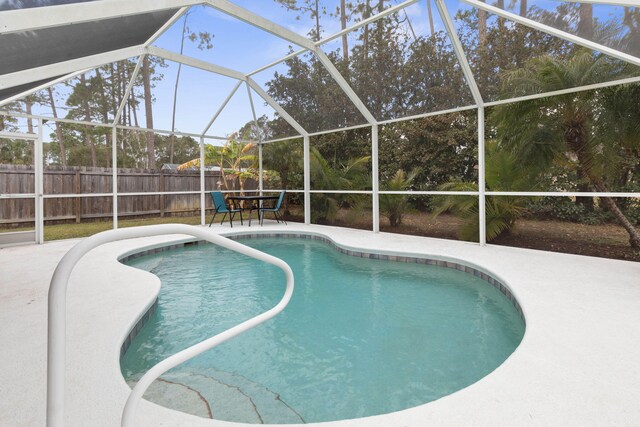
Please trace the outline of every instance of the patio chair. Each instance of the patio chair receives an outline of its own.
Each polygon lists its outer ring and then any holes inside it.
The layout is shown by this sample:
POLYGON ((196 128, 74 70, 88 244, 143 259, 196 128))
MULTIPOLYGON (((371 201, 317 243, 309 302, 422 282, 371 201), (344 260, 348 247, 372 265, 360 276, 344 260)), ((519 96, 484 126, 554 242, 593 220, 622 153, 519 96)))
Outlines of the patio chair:
POLYGON ((215 211, 209 226, 210 228, 215 218, 218 213, 223 213, 224 215, 220 224, 222 224, 228 213, 231 229, 233 226, 233 219, 235 214, 239 212, 240 216, 241 225, 243 225, 242 210, 237 208, 230 209, 227 205, 222 192, 218 191, 211 191, 211 195, 215 211))
POLYGON ((263 225, 264 217, 266 212, 273 212, 275 218, 278 223, 281 221, 288 225, 280 212, 280 208, 286 191, 282 191, 279 196, 276 203, 273 207, 260 207, 259 210, 260 225, 263 225))

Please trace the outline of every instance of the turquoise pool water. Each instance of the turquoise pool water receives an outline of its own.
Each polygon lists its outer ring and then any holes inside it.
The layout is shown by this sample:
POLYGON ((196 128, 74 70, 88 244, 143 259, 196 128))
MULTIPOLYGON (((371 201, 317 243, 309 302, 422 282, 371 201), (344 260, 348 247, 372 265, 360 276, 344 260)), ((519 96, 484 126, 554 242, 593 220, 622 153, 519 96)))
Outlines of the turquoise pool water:
MULTIPOLYGON (((472 384, 495 369, 512 353, 522 339, 525 325, 513 306, 501 293, 486 282, 467 273, 440 267, 359 258, 341 254, 323 242, 305 239, 241 239, 246 244, 285 260, 293 269, 296 280, 294 294, 289 306, 279 316, 235 339, 190 361, 166 374, 164 384, 197 391, 214 418, 231 421, 277 423, 315 422, 354 418, 396 411, 429 402, 472 384)), ((160 277, 162 284, 157 311, 135 339, 122 359, 122 372, 127 380, 134 381, 156 363, 174 353, 270 308, 280 299, 284 290, 284 274, 278 269, 212 245, 198 245, 142 257, 128 262, 132 266, 148 270, 160 277)), ((164 389, 146 398, 186 411, 170 397, 170 390, 164 389)))

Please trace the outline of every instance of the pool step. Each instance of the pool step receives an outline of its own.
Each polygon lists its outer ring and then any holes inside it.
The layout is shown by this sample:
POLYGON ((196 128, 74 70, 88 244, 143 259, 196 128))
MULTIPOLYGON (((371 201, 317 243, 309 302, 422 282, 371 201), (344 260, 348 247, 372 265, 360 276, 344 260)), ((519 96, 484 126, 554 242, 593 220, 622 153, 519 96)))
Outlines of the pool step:
POLYGON ((258 424, 271 423, 305 423, 303 417, 281 399, 279 395, 265 387, 240 375, 209 368, 198 369, 189 368, 163 374, 160 379, 153 384, 145 394, 145 399, 170 408, 202 417, 228 421, 258 424))

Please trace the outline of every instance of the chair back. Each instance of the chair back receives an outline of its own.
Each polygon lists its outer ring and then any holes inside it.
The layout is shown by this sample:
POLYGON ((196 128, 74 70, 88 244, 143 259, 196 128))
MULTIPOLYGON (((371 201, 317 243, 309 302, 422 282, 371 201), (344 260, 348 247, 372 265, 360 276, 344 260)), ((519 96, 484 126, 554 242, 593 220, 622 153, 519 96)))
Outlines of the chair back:
POLYGON ((285 194, 285 191, 281 191, 280 195, 275 206, 275 209, 279 210, 285 194))
POLYGON ((215 208, 217 212, 223 212, 227 210, 227 208, 225 200, 223 195, 222 192, 218 191, 212 191, 211 194, 212 200, 215 208))

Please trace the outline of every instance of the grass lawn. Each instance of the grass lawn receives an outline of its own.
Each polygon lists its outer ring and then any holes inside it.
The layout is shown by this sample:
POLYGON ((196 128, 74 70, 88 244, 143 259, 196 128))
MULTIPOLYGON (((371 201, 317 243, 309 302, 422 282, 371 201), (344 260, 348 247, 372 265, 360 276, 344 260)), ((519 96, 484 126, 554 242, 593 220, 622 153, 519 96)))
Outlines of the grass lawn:
MULTIPOLYGON (((112 221, 100 221, 96 222, 88 222, 65 224, 45 225, 44 230, 44 235, 45 241, 86 237, 112 228, 112 221)), ((123 228, 147 225, 151 225, 173 223, 177 223, 193 225, 200 225, 200 216, 176 217, 165 217, 119 220, 118 227, 123 228)), ((23 231, 32 230, 32 228, 17 228, 15 229, 0 230, 0 232, 7 231, 23 231)), ((210 220, 210 216, 206 219, 210 220)))

